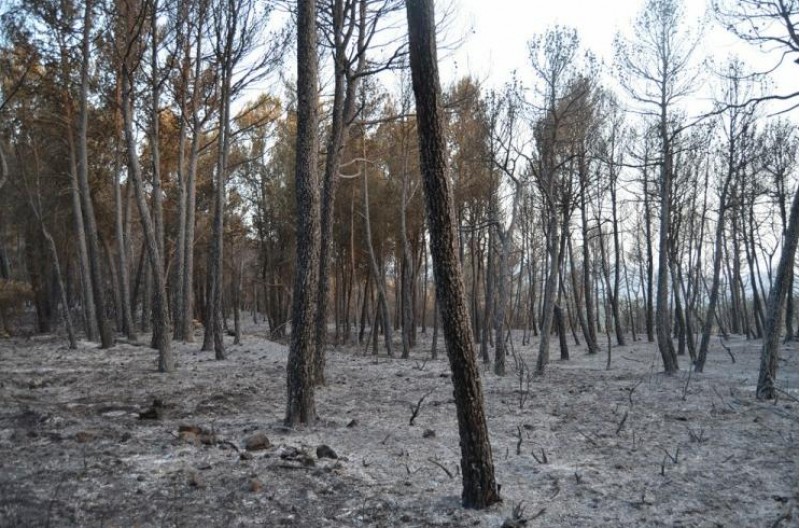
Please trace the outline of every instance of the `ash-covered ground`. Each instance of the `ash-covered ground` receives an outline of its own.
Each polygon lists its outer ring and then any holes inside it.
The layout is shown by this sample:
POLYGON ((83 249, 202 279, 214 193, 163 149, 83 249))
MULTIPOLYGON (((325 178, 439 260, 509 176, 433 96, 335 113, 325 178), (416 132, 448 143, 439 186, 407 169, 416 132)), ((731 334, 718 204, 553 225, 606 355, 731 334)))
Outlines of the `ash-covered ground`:
POLYGON ((552 361, 545 376, 530 376, 516 365, 534 366, 536 347, 516 345, 507 377, 496 377, 487 365, 481 371, 497 476, 504 502, 481 512, 460 508, 459 446, 449 370, 444 350, 432 361, 425 334, 409 360, 362 355, 363 347, 333 347, 328 354, 327 385, 317 390, 318 424, 296 430, 284 428, 286 346, 266 340, 263 328, 252 327, 240 346, 228 345, 229 359, 217 362, 197 344, 175 344, 180 366, 175 374, 157 374, 154 349, 122 343, 106 351, 84 341, 76 351, 67 350, 63 337, 0 340, 0 526, 122 526, 480 527, 523 526, 514 511, 530 526, 740 526, 755 527, 798 526, 798 344, 782 345, 779 382, 783 398, 774 403, 754 400, 760 342, 733 338, 728 342, 735 364, 716 338, 704 374, 688 374, 688 357, 681 357, 681 373, 663 376, 656 345, 642 341, 612 349, 611 370, 606 370, 606 354, 587 355, 584 347, 573 347, 570 362, 552 361), (422 398, 416 419, 409 426, 412 410, 422 398))

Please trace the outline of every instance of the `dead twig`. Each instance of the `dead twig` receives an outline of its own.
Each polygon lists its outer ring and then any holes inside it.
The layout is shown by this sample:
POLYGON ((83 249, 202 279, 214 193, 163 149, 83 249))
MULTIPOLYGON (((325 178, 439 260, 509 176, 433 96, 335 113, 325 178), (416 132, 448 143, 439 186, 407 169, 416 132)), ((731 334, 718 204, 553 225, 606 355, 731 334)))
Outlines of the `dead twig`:
POLYGON ((431 389, 422 396, 419 400, 416 405, 411 407, 412 414, 409 421, 409 426, 413 426, 414 422, 418 415, 421 409, 422 404, 427 396, 431 394, 435 389, 431 389))
POLYGON ((736 362, 735 356, 733 354, 730 348, 726 345, 722 336, 719 336, 720 343, 722 347, 729 355, 733 363, 735 364, 736 362))
POLYGON ((428 458, 427 460, 441 469, 445 472, 450 479, 454 477, 451 471, 449 470, 442 464, 436 460, 432 458, 428 458))
POLYGON ((629 415, 629 411, 626 411, 616 430, 616 436, 618 436, 623 428, 626 422, 629 415))
POLYGON ((597 442, 592 438, 581 430, 577 428, 577 432, 586 438, 592 445, 597 446, 598 446, 597 442))
POLYGON ((772 387, 774 391, 783 395, 795 402, 798 402, 798 398, 793 395, 792 394, 785 391, 776 387, 772 387))
POLYGON ((693 370, 694 369, 689 369, 685 385, 684 386, 682 396, 682 401, 686 401, 686 397, 693 370))
POLYGON ((708 440, 704 436, 704 430, 705 429, 701 428, 697 431, 692 430, 691 428, 687 428, 690 439, 691 442, 702 443, 708 440))
POLYGON ((237 453, 241 453, 239 447, 234 444, 233 442, 226 440, 218 440, 217 444, 221 446, 221 445, 225 445, 230 447, 234 449, 237 453))
POLYGON ((632 408, 633 404, 632 396, 635 391, 638 387, 644 381, 640 379, 633 387, 629 388, 624 388, 630 393, 628 394, 629 398, 629 403, 632 408))
POLYGON ((666 454, 669 458, 674 464, 678 464, 679 447, 676 447, 674 456, 667 450, 663 448, 661 448, 666 454))
POLYGON ((545 451, 542 447, 541 449, 541 459, 540 459, 533 450, 532 453, 531 453, 535 460, 540 464, 546 464, 549 462, 545 451))

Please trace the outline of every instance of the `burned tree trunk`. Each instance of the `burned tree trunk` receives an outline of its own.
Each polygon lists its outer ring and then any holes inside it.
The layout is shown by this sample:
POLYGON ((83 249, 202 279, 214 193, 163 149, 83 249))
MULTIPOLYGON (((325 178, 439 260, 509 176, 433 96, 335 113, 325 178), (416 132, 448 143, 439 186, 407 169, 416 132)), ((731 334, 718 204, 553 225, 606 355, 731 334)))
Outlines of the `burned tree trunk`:
POLYGON ((765 333, 762 347, 760 368, 756 393, 758 399, 771 399, 775 397, 775 389, 774 385, 777 372, 779 339, 784 307, 792 277, 792 273, 798 242, 798 191, 796 191, 791 210, 788 227, 784 239, 781 257, 775 279, 770 291, 767 307, 767 315, 765 323, 765 333))
POLYGON ((416 102, 421 167, 430 237, 437 297, 452 375, 460 434, 462 481, 462 505, 471 508, 484 508, 501 500, 495 479, 491 448, 483 405, 483 396, 474 351, 466 305, 465 291, 457 251, 457 238, 452 189, 446 174, 445 141, 441 118, 442 103, 437 64, 433 0, 407 0, 406 7, 409 30, 409 48, 413 85, 416 102))
POLYGON ((315 0, 299 0, 297 10, 297 100, 296 185, 297 224, 296 233, 296 264, 294 277, 292 311, 292 327, 287 365, 287 402, 285 422, 288 426, 311 423, 316 417, 314 394, 313 366, 315 339, 315 304, 319 275, 320 233, 319 189, 317 171, 318 142, 317 138, 318 104, 317 82, 318 72, 316 44, 315 0))

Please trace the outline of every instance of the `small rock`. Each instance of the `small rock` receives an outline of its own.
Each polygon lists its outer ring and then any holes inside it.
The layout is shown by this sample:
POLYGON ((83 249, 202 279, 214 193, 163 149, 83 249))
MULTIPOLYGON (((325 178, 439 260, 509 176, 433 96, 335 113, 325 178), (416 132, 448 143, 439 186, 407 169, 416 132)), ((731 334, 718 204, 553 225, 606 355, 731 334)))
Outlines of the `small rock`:
POLYGON ((120 439, 120 443, 125 443, 131 439, 133 437, 132 436, 130 432, 126 432, 124 433, 123 433, 120 439))
POLYGON ((141 482, 145 481, 145 476, 143 475, 138 475, 137 477, 137 481, 141 482))
POLYGON ((436 436, 436 432, 434 430, 430 429, 426 429, 423 433, 423 438, 431 438, 436 436))
POLYGON ((204 445, 215 445, 217 442, 216 435, 212 433, 203 433, 198 436, 199 442, 204 445))
POLYGON ((262 482, 257 478, 252 478, 249 483, 249 490, 254 493, 260 492, 263 488, 264 486, 262 482))
POLYGON ((182 424, 178 426, 178 433, 187 432, 192 433, 196 435, 201 435, 199 434, 206 432, 201 427, 193 424, 182 424))
POLYGON ((202 471, 205 470, 209 470, 213 467, 212 466, 209 462, 205 461, 198 464, 197 469, 202 471))
POLYGON ((180 440, 184 442, 196 445, 199 443, 198 437, 196 433, 189 431, 181 431, 179 435, 180 440))
POLYGON ((79 443, 87 443, 91 441, 95 438, 95 433, 88 431, 79 431, 75 436, 75 440, 79 443))
POLYGON ((206 486, 205 482, 198 473, 193 472, 189 475, 188 484, 192 487, 200 489, 205 488, 206 486))
POLYGON ((164 406, 163 402, 159 399, 154 399, 152 404, 150 408, 146 410, 139 413, 139 420, 160 420, 163 416, 164 406))
POLYGON ((338 459, 338 456, 333 449, 328 446, 324 444, 319 446, 318 446, 316 450, 317 458, 321 459, 323 458, 338 459))
POLYGON ((248 452, 241 452, 239 456, 240 460, 251 460, 254 458, 252 454, 248 452))
POLYGON ((245 439, 245 449, 249 451, 262 450, 268 449, 271 445, 267 436, 264 432, 259 431, 253 434, 245 439))
POLYGON ((358 425, 358 421, 356 419, 352 419, 346 426, 348 428, 352 428, 358 425))

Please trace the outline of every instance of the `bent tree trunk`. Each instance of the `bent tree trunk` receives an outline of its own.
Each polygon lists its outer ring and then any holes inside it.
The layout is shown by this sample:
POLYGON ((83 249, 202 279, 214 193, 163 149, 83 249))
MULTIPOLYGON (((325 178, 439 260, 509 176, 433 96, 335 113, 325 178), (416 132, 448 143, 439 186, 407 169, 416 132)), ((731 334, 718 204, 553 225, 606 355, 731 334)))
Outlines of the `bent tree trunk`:
POLYGON ((446 174, 445 139, 440 115, 442 104, 437 64, 433 0, 407 0, 406 7, 409 30, 409 49, 413 86, 416 103, 420 152, 420 161, 424 190, 437 297, 452 375, 460 436, 462 481, 462 505, 471 508, 484 508, 501 500, 495 479, 491 448, 483 405, 483 395, 473 347, 472 336, 467 312, 465 291, 459 263, 452 190, 446 174))
POLYGON ((768 301, 764 335, 761 356, 761 361, 756 394, 758 399, 771 399, 775 397, 775 379, 777 372, 778 348, 784 303, 788 294, 788 289, 792 279, 792 273, 798 242, 798 191, 796 191, 791 210, 789 223, 775 280, 771 288, 768 301))

